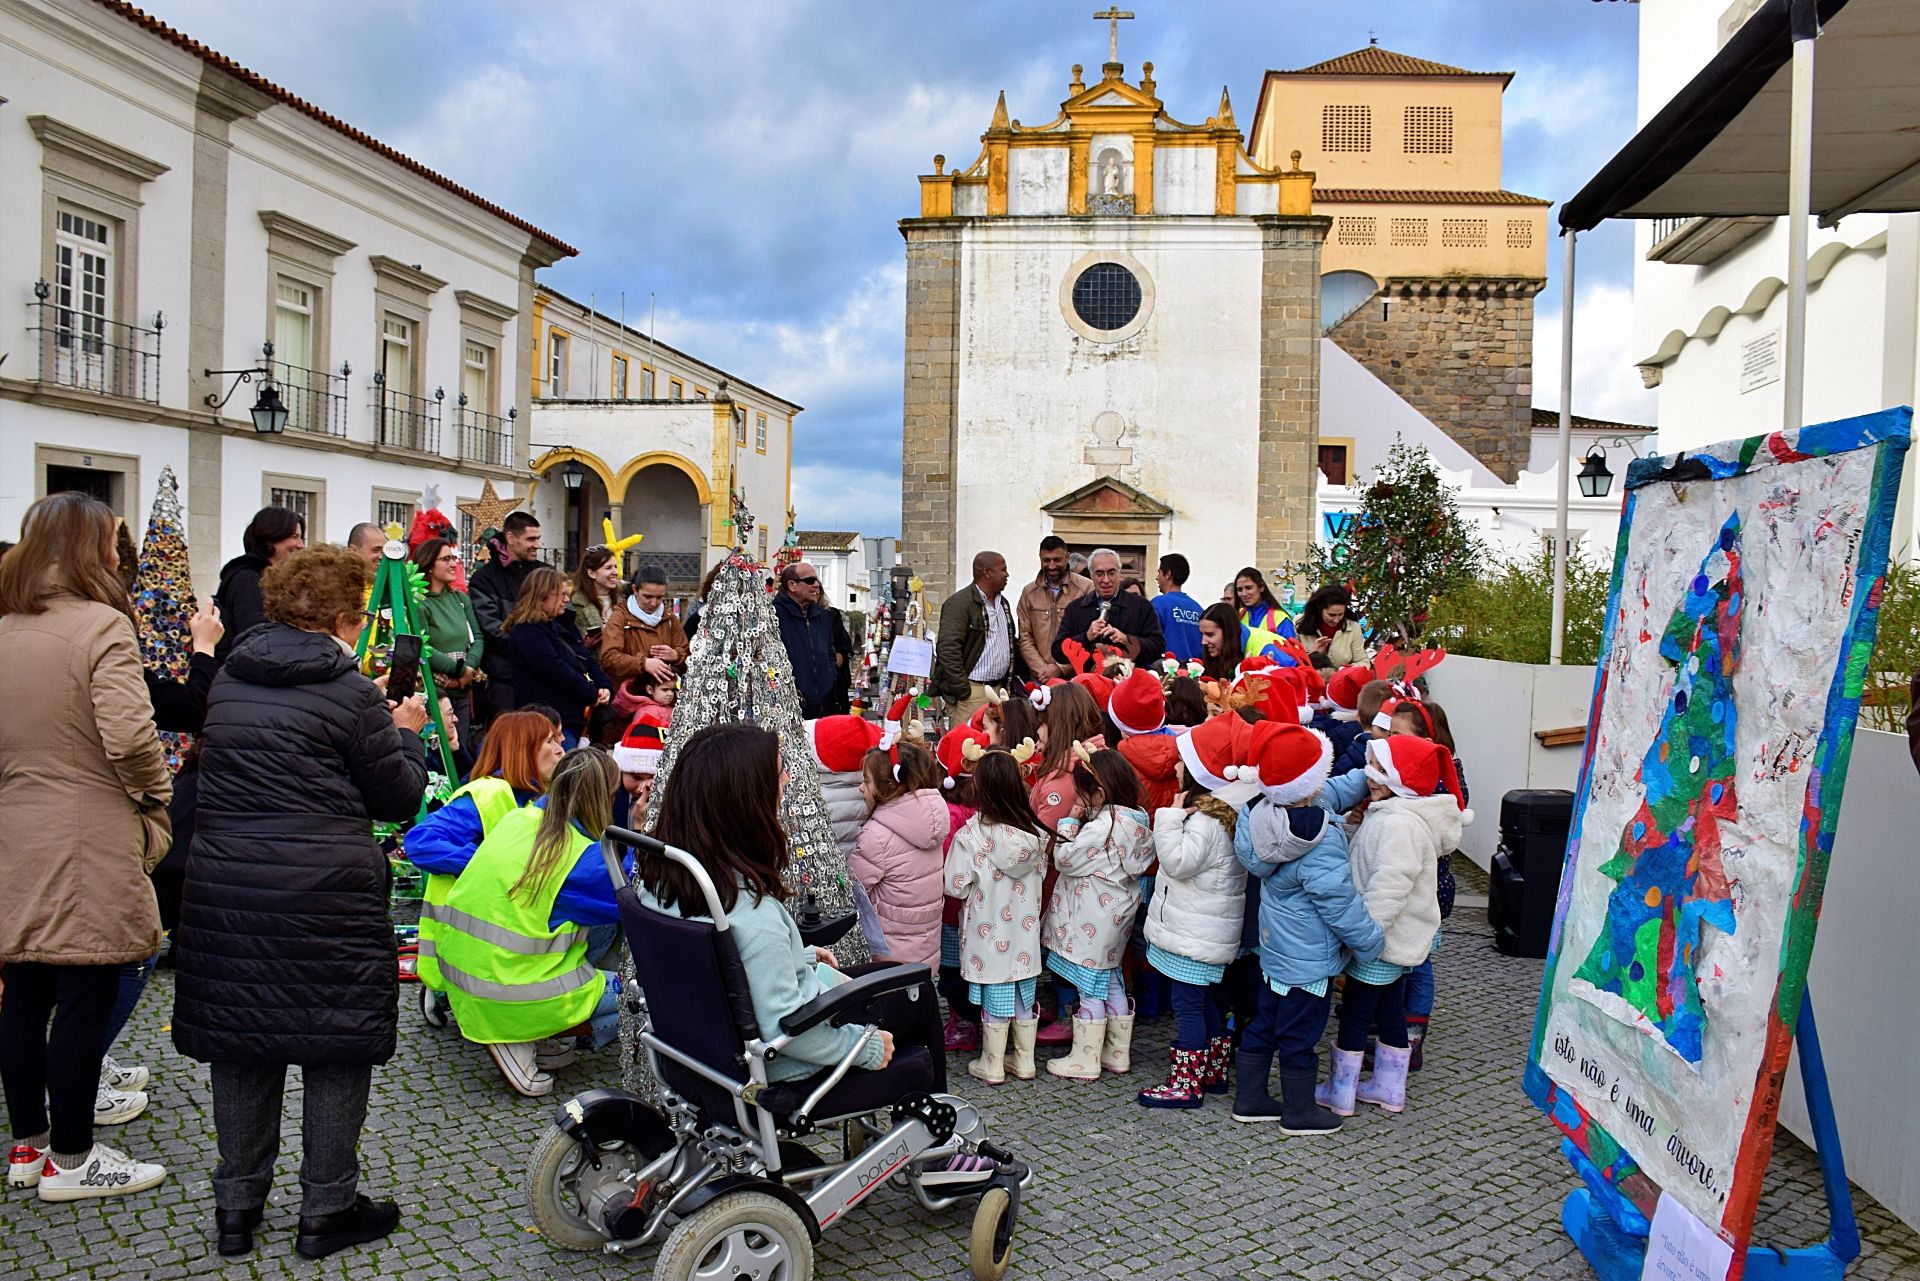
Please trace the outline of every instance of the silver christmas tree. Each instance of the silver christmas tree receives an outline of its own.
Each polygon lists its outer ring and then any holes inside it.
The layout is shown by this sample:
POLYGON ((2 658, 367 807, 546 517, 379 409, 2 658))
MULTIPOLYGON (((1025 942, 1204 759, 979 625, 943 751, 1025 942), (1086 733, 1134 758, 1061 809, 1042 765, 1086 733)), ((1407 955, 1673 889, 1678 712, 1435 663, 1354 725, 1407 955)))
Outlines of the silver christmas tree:
MULTIPOLYGON (((768 570, 738 550, 724 563, 700 609, 699 621, 656 776, 646 826, 652 829, 681 746, 697 732, 712 725, 746 721, 775 732, 788 780, 781 818, 790 843, 789 902, 796 916, 834 917, 855 911, 852 881, 834 836, 801 712, 801 701, 767 590, 768 570)), ((629 1001, 623 1015, 627 1088, 649 1093, 642 1056, 636 1052, 643 1014, 629 1001)), ((864 936, 856 924, 832 948, 842 968, 871 960, 864 936)), ((635 982, 629 957, 622 977, 631 986, 635 982)))

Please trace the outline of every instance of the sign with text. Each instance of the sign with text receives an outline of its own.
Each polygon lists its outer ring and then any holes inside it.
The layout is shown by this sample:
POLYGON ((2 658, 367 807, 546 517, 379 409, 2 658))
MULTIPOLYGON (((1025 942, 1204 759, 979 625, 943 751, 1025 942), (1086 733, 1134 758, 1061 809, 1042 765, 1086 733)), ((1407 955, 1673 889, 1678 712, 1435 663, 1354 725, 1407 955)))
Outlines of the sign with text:
POLYGON ((1781 331, 1777 327, 1743 343, 1740 348, 1739 391, 1744 394, 1781 380, 1781 331))
POLYGON ((933 642, 903 635, 893 642, 885 669, 892 674, 920 677, 930 677, 933 660, 933 642))
POLYGON ((1724 1281, 1731 1269, 1733 1248, 1710 1228, 1688 1212, 1673 1197, 1661 1196, 1651 1222, 1647 1253, 1641 1276, 1643 1281, 1724 1281))

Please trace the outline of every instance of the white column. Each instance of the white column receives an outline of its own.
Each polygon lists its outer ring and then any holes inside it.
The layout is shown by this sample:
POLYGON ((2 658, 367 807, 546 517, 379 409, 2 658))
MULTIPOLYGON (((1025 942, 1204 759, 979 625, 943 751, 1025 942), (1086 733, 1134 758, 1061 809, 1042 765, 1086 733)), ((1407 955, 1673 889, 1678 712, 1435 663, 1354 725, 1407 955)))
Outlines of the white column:
POLYGON ((1552 603, 1549 662, 1553 665, 1562 665, 1565 627, 1566 559, 1568 553, 1569 491, 1571 475, 1571 403, 1573 380, 1573 347, 1576 250, 1577 233, 1569 230, 1564 233, 1564 258, 1562 288, 1560 395, 1558 437, 1552 603))

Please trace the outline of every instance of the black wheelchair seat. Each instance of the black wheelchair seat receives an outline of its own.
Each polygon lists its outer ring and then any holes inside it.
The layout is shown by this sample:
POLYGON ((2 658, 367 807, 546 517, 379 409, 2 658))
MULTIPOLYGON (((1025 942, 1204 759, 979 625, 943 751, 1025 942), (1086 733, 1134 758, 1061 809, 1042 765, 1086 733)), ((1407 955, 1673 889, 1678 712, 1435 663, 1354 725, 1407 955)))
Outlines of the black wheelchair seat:
MULTIPOLYGON (((877 1070, 854 1070, 824 1095, 814 1110, 815 1119, 822 1122, 886 1109, 907 1094, 935 1092, 936 1082, 931 1055, 926 1047, 900 1047, 888 1066, 877 1070)), ((832 1068, 824 1068, 807 1078, 770 1083, 760 1095, 761 1105, 781 1117, 791 1114, 831 1075, 832 1068)))

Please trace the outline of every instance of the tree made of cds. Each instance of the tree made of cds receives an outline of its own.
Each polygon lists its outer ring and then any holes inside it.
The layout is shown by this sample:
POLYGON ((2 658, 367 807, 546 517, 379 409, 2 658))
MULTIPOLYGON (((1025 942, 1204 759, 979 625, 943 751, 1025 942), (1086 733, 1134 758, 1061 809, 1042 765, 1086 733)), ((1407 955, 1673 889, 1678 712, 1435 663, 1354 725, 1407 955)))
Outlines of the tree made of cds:
MULTIPOLYGON (((143 665, 160 679, 183 682, 187 677, 191 645, 189 621, 195 608, 188 558, 184 519, 175 476, 171 466, 162 468, 131 588, 139 628, 143 665)), ((186 746, 186 736, 175 733, 161 733, 169 767, 177 771, 186 746)))

